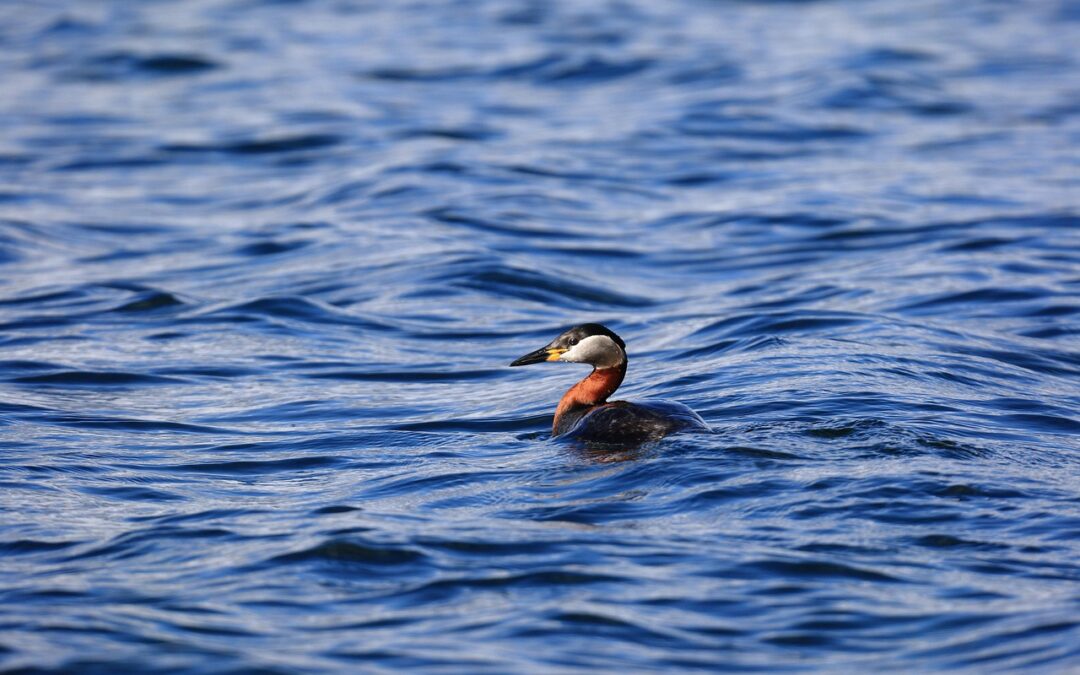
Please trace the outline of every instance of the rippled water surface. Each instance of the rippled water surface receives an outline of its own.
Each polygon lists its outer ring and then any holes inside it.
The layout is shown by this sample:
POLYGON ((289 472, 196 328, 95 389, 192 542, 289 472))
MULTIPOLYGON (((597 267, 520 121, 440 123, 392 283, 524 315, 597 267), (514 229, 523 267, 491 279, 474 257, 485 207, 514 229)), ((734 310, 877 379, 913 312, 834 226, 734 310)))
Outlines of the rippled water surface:
POLYGON ((74 671, 463 672, 938 670, 1061 672, 1080 670, 1080 15, 1073 1, 424 1, 418 2, 211 0, 140 2, 43 0, 0 4, 0 668, 74 671), (588 447, 549 439, 553 404, 583 370, 563 363, 511 369, 506 364, 581 321, 605 322, 629 342, 630 370, 621 397, 677 399, 698 411, 716 431, 637 447, 588 447))

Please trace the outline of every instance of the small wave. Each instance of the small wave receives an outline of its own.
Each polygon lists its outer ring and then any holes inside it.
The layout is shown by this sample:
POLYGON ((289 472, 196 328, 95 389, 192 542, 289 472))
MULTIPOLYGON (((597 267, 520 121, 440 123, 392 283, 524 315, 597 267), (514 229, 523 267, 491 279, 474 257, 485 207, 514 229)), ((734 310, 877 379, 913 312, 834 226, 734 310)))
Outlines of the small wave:
POLYGON ((342 144, 345 138, 334 134, 311 133, 307 134, 285 135, 274 137, 205 143, 174 143, 163 145, 160 150, 173 153, 218 153, 238 155, 261 155, 287 153, 324 149, 342 144))
POLYGON ((752 561, 741 565, 735 570, 727 570, 724 574, 737 577, 754 576, 772 576, 776 574, 795 579, 804 578, 814 579, 819 578, 839 577, 857 581, 884 583, 902 583, 903 579, 882 572, 841 564, 825 560, 791 560, 768 559, 752 561))
POLYGON ((556 238, 560 240, 571 240, 584 238, 572 232, 534 227, 529 227, 510 222, 500 222, 466 214, 458 210, 450 208, 436 208, 428 211, 424 214, 441 223, 457 226, 465 226, 479 231, 517 236, 528 236, 546 238, 556 238))
POLYGON ((983 288, 956 293, 952 292, 938 295, 898 307, 897 311, 906 311, 922 309, 928 309, 951 305, 961 304, 965 305, 989 303, 1018 302, 1033 300, 1041 300, 1047 298, 1046 290, 1038 289, 1006 288, 983 288))
POLYGON ((397 574, 400 567, 427 564, 427 555, 412 548, 355 539, 331 539, 307 549, 275 556, 268 561, 269 564, 318 563, 329 563, 346 566, 357 566, 369 571, 380 568, 388 568, 385 574, 397 574))
POLYGON ((509 432, 520 432, 535 429, 538 424, 542 422, 546 423, 550 421, 547 415, 523 418, 465 419, 415 422, 395 425, 394 429, 402 431, 457 432, 486 433, 509 432))
POLYGON ((305 456, 285 459, 263 460, 246 460, 188 463, 157 467, 160 469, 184 473, 188 472, 227 475, 258 475, 341 466, 348 463, 345 458, 331 456, 305 456))
POLYGON ((456 286, 490 295, 509 297, 561 306, 572 303, 579 306, 598 307, 643 308, 659 304, 655 300, 617 291, 583 279, 577 280, 555 275, 498 264, 471 265, 466 269, 439 276, 445 281, 456 286))
POLYGON ((102 429, 107 430, 148 433, 171 432, 202 434, 217 434, 236 433, 224 429, 199 425, 160 420, 64 413, 43 414, 38 418, 43 422, 61 426, 88 429, 102 429))
POLYGON ((385 323, 353 314, 323 302, 300 296, 269 296, 230 305, 209 308, 183 317, 179 322, 186 323, 202 323, 221 320, 242 322, 266 319, 271 320, 294 321, 303 323, 347 326, 382 332, 395 332, 397 329, 385 323))
POLYGON ((653 65, 654 60, 649 58, 612 59, 592 56, 577 62, 561 64, 546 70, 541 78, 542 82, 555 84, 570 83, 590 83, 603 82, 641 73, 653 65))
POLYGON ((130 386, 150 385, 183 384, 185 380, 172 377, 126 372, 92 371, 63 371, 47 374, 22 376, 8 379, 9 382, 24 384, 43 384, 61 386, 117 386, 121 387, 130 386))
POLYGON ((800 143, 812 143, 838 141, 853 141, 865 139, 871 133, 855 126, 831 125, 812 126, 779 120, 752 118, 730 117, 712 112, 689 112, 674 122, 673 127, 678 133, 692 137, 719 138, 730 138, 751 142, 800 143))
POLYGON ((27 539, 22 539, 0 543, 0 552, 4 555, 31 555, 39 553, 48 553, 69 548, 81 544, 81 541, 47 541, 27 539))
POLYGON ((302 241, 289 241, 267 240, 245 245, 234 250, 237 255, 255 257, 270 256, 274 256, 298 250, 307 246, 310 242, 302 241))
POLYGON ((543 54, 534 58, 508 64, 498 63, 488 67, 473 65, 392 67, 376 68, 360 74, 360 77, 395 82, 437 83, 467 80, 522 80, 540 84, 588 84, 608 81, 638 74, 646 70, 654 63, 654 59, 643 57, 617 58, 588 55, 579 58, 556 54, 543 54))
POLYGON ((475 126, 454 128, 440 127, 435 128, 429 127, 408 129, 398 133, 398 137, 403 139, 424 138, 433 138, 457 141, 487 141, 498 137, 502 134, 493 128, 475 126))
POLYGON ((400 382, 457 382, 489 379, 496 375, 499 371, 489 370, 458 370, 437 372, 428 370, 386 371, 354 370, 350 371, 331 371, 305 374, 304 377, 315 379, 329 379, 353 381, 400 382))
POLYGON ((141 294, 137 299, 129 301, 118 307, 114 311, 132 313, 153 312, 159 310, 171 308, 182 307, 186 304, 175 295, 170 293, 159 291, 148 291, 141 294))
POLYGON ((68 78, 91 81, 120 81, 138 77, 172 77, 197 75, 223 67, 220 62, 200 55, 180 53, 152 53, 144 54, 127 51, 115 51, 84 57, 80 62, 73 64, 66 74, 68 78))
POLYGON ((141 487, 90 487, 83 491, 89 494, 122 501, 143 502, 162 502, 185 501, 184 497, 175 493, 143 486, 141 487))
POLYGON ((821 102, 825 108, 845 110, 850 109, 866 110, 875 109, 905 112, 922 116, 946 116, 967 114, 973 110, 971 104, 952 98, 943 92, 931 82, 915 80, 909 77, 888 76, 880 74, 865 74, 859 77, 858 83, 849 85, 830 94, 821 102))

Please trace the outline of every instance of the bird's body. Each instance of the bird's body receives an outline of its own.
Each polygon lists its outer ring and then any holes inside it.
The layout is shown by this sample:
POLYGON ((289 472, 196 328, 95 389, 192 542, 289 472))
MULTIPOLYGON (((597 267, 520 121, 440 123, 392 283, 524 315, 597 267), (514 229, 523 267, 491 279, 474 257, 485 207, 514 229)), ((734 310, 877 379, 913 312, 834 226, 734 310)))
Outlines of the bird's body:
POLYGON ((676 432, 691 429, 702 431, 711 431, 705 421, 690 408, 678 402, 662 400, 647 400, 638 402, 617 401, 596 405, 579 413, 565 416, 560 426, 554 429, 554 436, 564 436, 590 442, 605 442, 618 443, 657 439, 676 432))
POLYGON ((711 431, 703 419, 685 405, 669 401, 646 401, 637 403, 607 400, 623 382, 627 367, 625 344, 615 333, 598 324, 584 324, 566 331, 546 346, 514 361, 511 366, 525 365, 547 361, 562 361, 587 363, 593 366, 593 371, 564 394, 558 405, 553 422, 553 436, 573 438, 592 443, 621 443, 654 440, 675 432, 686 430, 711 431))

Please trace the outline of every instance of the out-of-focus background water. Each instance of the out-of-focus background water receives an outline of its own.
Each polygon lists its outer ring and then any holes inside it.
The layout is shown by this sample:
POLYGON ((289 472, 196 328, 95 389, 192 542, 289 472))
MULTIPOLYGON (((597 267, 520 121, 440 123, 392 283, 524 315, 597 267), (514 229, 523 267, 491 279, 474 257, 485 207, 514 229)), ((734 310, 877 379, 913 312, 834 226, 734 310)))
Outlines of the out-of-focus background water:
POLYGON ((407 666, 433 672, 933 670, 1073 672, 1080 667, 1080 16, 1075 1, 516 1, 39 0, 0 4, 0 668, 25 671, 392 672, 407 666), (507 362, 581 321, 603 321, 628 340, 631 363, 622 397, 675 399, 693 407, 718 431, 637 448, 588 449, 548 438, 555 400, 584 371, 561 363, 511 370, 507 362))

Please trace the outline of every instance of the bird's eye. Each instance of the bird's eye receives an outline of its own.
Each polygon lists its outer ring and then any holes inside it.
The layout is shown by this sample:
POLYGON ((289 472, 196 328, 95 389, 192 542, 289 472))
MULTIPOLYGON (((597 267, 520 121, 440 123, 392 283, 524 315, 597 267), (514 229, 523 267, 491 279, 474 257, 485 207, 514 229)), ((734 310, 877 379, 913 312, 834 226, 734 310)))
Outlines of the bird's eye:
POLYGON ((570 338, 568 342, 569 346, 573 347, 577 344, 579 340, 576 338, 570 338))

